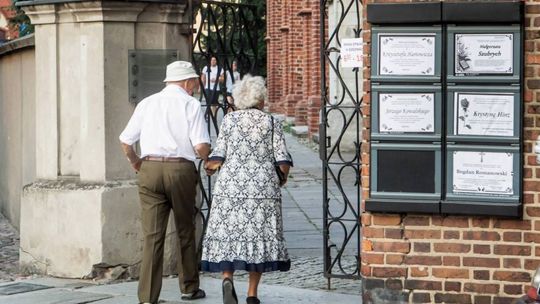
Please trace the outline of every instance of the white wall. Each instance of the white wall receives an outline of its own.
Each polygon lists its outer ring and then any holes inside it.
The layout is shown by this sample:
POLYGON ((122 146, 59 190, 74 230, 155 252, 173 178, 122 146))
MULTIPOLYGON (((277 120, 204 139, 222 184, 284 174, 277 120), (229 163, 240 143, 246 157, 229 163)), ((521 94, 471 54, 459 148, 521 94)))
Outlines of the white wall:
POLYGON ((23 186, 32 182, 35 178, 35 126, 35 60, 33 42, 33 37, 25 38, 0 46, 0 186, 0 212, 6 216, 18 230, 20 219, 20 201, 23 186))
MULTIPOLYGON (((354 5, 346 14, 343 21, 340 26, 338 36, 333 38, 330 45, 339 49, 337 37, 341 40, 345 38, 355 38, 354 28, 355 30, 359 21, 362 25, 362 7, 360 6, 358 11, 354 5)), ((339 103, 343 106, 352 106, 354 101, 346 94, 345 90, 336 73, 331 66, 328 66, 329 74, 329 102, 333 104, 339 103)), ((358 75, 358 82, 356 86, 355 74, 351 68, 343 68, 337 64, 337 53, 333 53, 331 60, 334 65, 338 67, 342 79, 353 96, 361 98, 363 93, 363 75, 361 69, 358 75)), ((342 109, 343 112, 335 111, 331 111, 328 116, 329 127, 327 129, 327 136, 331 136, 332 145, 334 145, 344 127, 346 120, 350 118, 353 111, 352 109, 342 109)), ((333 1, 328 8, 328 32, 329 38, 335 30, 341 18, 344 13, 340 4, 338 1, 333 1)), ((354 143, 357 135, 356 128, 357 124, 355 119, 347 128, 340 144, 341 151, 354 151, 354 143)), ((360 126, 359 140, 361 141, 361 127, 362 121, 359 115, 358 123, 360 126)), ((347 0, 346 4, 350 3, 347 0)))

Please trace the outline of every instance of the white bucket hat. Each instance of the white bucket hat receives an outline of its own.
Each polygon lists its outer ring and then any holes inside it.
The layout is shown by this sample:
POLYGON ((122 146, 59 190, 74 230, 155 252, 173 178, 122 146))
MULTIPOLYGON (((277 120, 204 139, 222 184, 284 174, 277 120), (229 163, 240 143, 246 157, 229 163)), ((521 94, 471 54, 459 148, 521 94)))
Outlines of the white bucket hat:
POLYGON ((192 78, 197 78, 199 77, 193 68, 191 62, 181 61, 175 61, 167 66, 166 73, 166 77, 163 82, 179 81, 192 78))

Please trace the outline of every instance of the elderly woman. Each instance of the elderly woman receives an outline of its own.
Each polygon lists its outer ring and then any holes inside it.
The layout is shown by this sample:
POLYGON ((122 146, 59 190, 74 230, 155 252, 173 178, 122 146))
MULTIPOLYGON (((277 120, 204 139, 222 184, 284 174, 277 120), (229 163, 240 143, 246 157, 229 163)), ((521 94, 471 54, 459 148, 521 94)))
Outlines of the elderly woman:
POLYGON ((262 77, 247 76, 233 87, 233 97, 237 111, 228 114, 224 117, 215 147, 206 165, 207 174, 212 175, 219 166, 222 166, 214 188, 212 205, 205 237, 203 242, 202 271, 223 272, 223 304, 238 304, 233 282, 233 273, 237 270, 249 271, 249 282, 247 304, 258 304, 257 289, 262 273, 272 271, 287 271, 291 268, 283 234, 280 186, 286 183, 286 179, 292 160, 287 150, 281 124, 262 111, 266 97, 265 83, 262 77), (280 182, 274 164, 278 163, 280 168, 286 178, 280 182))

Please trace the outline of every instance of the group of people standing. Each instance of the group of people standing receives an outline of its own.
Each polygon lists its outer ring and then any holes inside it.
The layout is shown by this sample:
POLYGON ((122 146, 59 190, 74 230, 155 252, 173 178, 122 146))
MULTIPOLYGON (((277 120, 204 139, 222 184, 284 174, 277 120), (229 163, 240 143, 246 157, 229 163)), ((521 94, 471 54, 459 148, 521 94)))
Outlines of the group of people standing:
MULTIPOLYGON (((246 75, 243 79, 233 74, 230 79, 234 84, 229 91, 236 110, 224 116, 216 143, 211 149, 209 136, 200 102, 192 96, 199 90, 199 77, 190 62, 178 61, 167 66, 165 88, 161 91, 142 100, 137 106, 125 129, 119 137, 125 154, 131 165, 138 174, 138 182, 141 210, 141 219, 144 241, 138 291, 139 303, 158 303, 162 283, 164 242, 169 214, 172 209, 179 243, 177 267, 182 300, 194 300, 204 298, 206 294, 200 287, 199 270, 211 272, 221 272, 223 277, 222 287, 224 304, 238 304, 238 299, 234 286, 233 275, 235 271, 242 270, 250 272, 246 304, 260 304, 257 292, 262 273, 270 271, 289 271, 290 261, 283 236, 283 229, 280 187, 285 184, 292 159, 287 149, 281 123, 262 111, 267 96, 264 78, 246 75), (196 187, 200 177, 194 163, 197 158, 203 160, 207 176, 219 173, 214 189, 212 203, 202 249, 202 261, 198 260, 195 241, 196 187), (140 155, 136 154, 133 144, 140 143, 140 155), (280 180, 275 170, 281 170, 286 179, 280 180)), ((216 62, 203 71, 201 76, 205 90, 219 91, 219 80, 221 72, 216 62)))

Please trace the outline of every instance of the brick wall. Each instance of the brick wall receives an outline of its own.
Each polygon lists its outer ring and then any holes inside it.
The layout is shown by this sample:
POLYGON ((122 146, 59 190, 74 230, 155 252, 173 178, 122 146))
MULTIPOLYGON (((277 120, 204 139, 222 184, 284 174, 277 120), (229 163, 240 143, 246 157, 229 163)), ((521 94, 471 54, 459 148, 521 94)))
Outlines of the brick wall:
MULTIPOLYGON (((394 304, 403 301, 415 303, 509 303, 527 290, 533 272, 540 264, 540 168, 532 151, 532 146, 540 133, 540 2, 536 0, 526 0, 525 86, 524 133, 525 166, 524 171, 524 220, 509 220, 485 217, 447 216, 438 216, 407 214, 374 214, 363 212, 361 218, 363 228, 361 272, 364 278, 363 289, 364 303, 377 303, 385 298, 394 304)), ((364 119, 364 141, 362 147, 362 163, 363 199, 369 196, 369 118, 364 119)), ((364 95, 364 113, 369 113, 370 94, 369 89, 369 44, 364 48, 366 56, 364 95)), ((364 22, 364 41, 370 42, 370 25, 364 22)), ((369 2, 415 2, 411 1, 388 1, 381 0, 369 2)))
POLYGON ((267 2, 267 22, 268 84, 270 110, 294 118, 296 125, 309 125, 310 136, 318 132, 320 100, 320 84, 321 80, 320 67, 319 4, 320 0, 274 0, 267 2))

